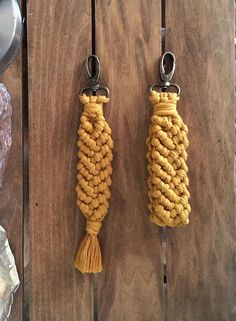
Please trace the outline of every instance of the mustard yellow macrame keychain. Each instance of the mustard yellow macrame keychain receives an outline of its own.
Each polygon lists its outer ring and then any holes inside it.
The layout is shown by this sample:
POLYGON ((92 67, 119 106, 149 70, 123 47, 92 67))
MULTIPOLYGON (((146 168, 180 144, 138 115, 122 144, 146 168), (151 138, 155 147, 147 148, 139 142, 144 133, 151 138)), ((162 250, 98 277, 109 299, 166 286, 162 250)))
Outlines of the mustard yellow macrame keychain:
POLYGON ((100 247, 97 235, 102 225, 102 221, 108 212, 109 205, 112 168, 111 164, 113 156, 112 154, 113 142, 111 136, 111 130, 104 117, 103 112, 103 104, 109 103, 109 91, 107 87, 102 87, 98 85, 100 73, 100 63, 97 56, 93 55, 88 57, 86 65, 87 79, 91 86, 82 89, 80 93, 80 102, 85 106, 80 121, 80 126, 78 132, 79 138, 77 144, 79 148, 78 156, 79 160, 77 167, 78 173, 77 177, 78 181, 76 189, 77 195, 77 204, 86 219, 86 234, 80 245, 73 265, 83 273, 94 273, 102 271, 102 260, 100 247), (95 76, 92 76, 89 70, 89 63, 91 59, 95 64, 95 76), (99 89, 105 91, 105 96, 100 96, 96 94, 99 89), (90 96, 85 94, 86 90, 90 92, 90 96))
POLYGON ((187 149, 189 145, 187 136, 188 128, 183 122, 177 110, 177 103, 179 99, 180 87, 175 84, 169 84, 174 73, 175 67, 175 57, 170 51, 163 55, 160 66, 160 70, 161 84, 151 85, 149 98, 153 106, 153 114, 149 131, 149 136, 147 139, 148 152, 147 153, 149 178, 148 179, 148 185, 149 189, 148 194, 149 200, 150 220, 154 223, 160 226, 178 227, 183 226, 189 223, 189 214, 191 209, 189 203, 190 194, 187 188, 189 184, 188 175, 187 177, 188 168, 186 164, 187 158, 187 149), (170 87, 177 89, 177 93, 169 92, 158 92, 153 89, 159 87, 165 90, 170 87), (165 71, 165 64, 170 59, 172 69, 168 75, 165 71))

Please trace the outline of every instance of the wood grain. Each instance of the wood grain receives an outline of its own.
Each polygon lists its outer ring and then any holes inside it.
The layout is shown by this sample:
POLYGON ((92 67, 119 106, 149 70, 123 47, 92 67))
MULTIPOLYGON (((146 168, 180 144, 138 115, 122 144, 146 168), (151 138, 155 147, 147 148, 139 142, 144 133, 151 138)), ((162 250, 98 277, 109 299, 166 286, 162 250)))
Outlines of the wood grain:
POLYGON ((142 1, 97 1, 96 14, 96 32, 97 53, 101 60, 101 83, 108 85, 111 91, 111 101, 105 108, 107 119, 113 131, 114 149, 112 197, 109 215, 105 220, 100 233, 104 270, 102 274, 98 276, 98 321, 116 321, 120 320, 139 321, 153 321, 162 320, 163 316, 162 307, 162 285, 163 279, 161 237, 161 229, 150 223, 148 217, 147 200, 146 139, 152 111, 149 104, 147 89, 149 85, 157 80, 157 61, 160 55, 160 27, 161 21, 159 1, 149 1, 148 6, 142 1))
POLYGON ((86 56, 90 51, 91 40, 90 11, 90 1, 85 0, 59 1, 41 1, 31 0, 28 5, 29 91, 29 141, 30 145, 29 180, 31 259, 31 284, 30 321, 86 321, 93 320, 92 306, 93 298, 91 277, 80 273, 73 268, 73 261, 76 249, 84 233, 84 219, 76 205, 75 198, 77 151, 76 144, 80 110, 78 99, 78 91, 84 82, 85 75, 83 62, 86 56))
POLYGON ((22 59, 21 52, 14 62, 0 77, 0 82, 4 84, 11 95, 13 112, 12 119, 12 139, 13 141, 8 160, 3 187, 0 192, 0 225, 2 225, 6 231, 12 251, 15 257, 21 284, 16 293, 14 299, 10 321, 18 321, 22 320, 23 280, 23 156, 22 118, 22 59))
MULTIPOLYGON (((139 0, 122 1, 114 0, 96 1, 96 35, 97 53, 101 61, 101 84, 107 85, 111 91, 111 101, 105 108, 105 115, 113 131, 114 149, 112 196, 109 214, 105 220, 99 236, 103 253, 103 272, 95 277, 80 274, 72 268, 73 258, 78 245, 84 234, 85 221, 75 204, 76 166, 77 158, 76 135, 81 107, 78 101, 78 89, 85 84, 84 59, 91 50, 91 21, 90 0, 72 0, 65 4, 62 0, 42 1, 31 0, 28 5, 29 115, 29 132, 30 154, 29 172, 30 184, 29 208, 30 214, 31 266, 30 320, 35 321, 127 321, 162 321, 167 310, 167 321, 234 321, 236 311, 234 286, 235 282, 233 160, 233 101, 234 97, 233 78, 234 51, 233 44, 233 2, 220 0, 216 4, 211 1, 166 1, 166 22, 167 30, 166 49, 175 52, 177 59, 175 81, 181 85, 182 91, 179 111, 190 130, 189 169, 192 211, 190 226, 180 229, 168 229, 167 265, 168 299, 167 306, 163 307, 163 266, 161 229, 148 221, 147 199, 146 140, 152 111, 148 100, 147 87, 158 80, 158 64, 161 53, 161 14, 160 1, 150 0, 146 2, 139 0)), ((21 177, 22 173, 21 122, 21 73, 19 60, 4 77, 19 107, 15 116, 15 146, 11 153, 12 167, 8 169, 8 186, 2 196, 1 206, 5 213, 0 222, 8 229, 13 249, 16 254, 18 265, 21 270, 22 196, 21 177)), ((12 317, 14 321, 19 319, 21 292, 18 291, 12 317)))
POLYGON ((234 175, 233 171, 234 155, 234 78, 233 74, 234 58, 234 46, 233 42, 234 32, 233 0, 209 1, 199 0, 178 1, 168 0, 166 12, 167 40, 166 50, 175 52, 177 59, 177 68, 174 80, 181 85, 182 91, 179 110, 189 128, 190 147, 189 152, 189 172, 191 188, 191 200, 192 212, 190 218, 190 225, 182 229, 168 229, 168 321, 185 320, 197 321, 236 320, 235 290, 236 278, 235 264, 234 183, 234 175))

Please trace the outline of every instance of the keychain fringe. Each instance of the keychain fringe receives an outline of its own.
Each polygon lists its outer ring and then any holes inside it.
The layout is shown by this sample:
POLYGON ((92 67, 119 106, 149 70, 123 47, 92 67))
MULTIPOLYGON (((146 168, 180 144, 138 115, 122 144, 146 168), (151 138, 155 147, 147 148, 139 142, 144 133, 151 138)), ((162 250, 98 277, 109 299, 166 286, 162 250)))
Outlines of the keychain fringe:
POLYGON ((74 266, 83 273, 94 273, 101 272, 102 270, 102 264, 101 251, 98 239, 96 235, 91 235, 87 233, 80 245, 80 246, 75 259, 74 266))
POLYGON ((147 140, 148 151, 147 156, 149 162, 148 167, 149 176, 148 180, 149 192, 148 191, 149 200, 150 220, 154 223, 161 226, 176 226, 180 227, 189 223, 189 214, 191 209, 188 200, 190 196, 187 186, 190 184, 187 176, 188 168, 186 164, 187 158, 187 149, 189 144, 187 136, 188 130, 177 111, 176 106, 179 96, 175 93, 160 92, 152 91, 150 96, 150 100, 154 107, 154 112, 151 121, 151 125, 149 131, 149 136, 147 140))
POLYGON ((86 229, 87 233, 81 243, 74 261, 74 266, 83 273, 96 273, 102 271, 102 260, 101 251, 97 235, 103 223, 101 223, 108 212, 109 205, 111 180, 112 169, 111 164, 113 156, 112 155, 113 142, 111 136, 111 130, 103 115, 103 104, 108 102, 109 98, 102 96, 88 96, 84 94, 80 96, 81 103, 84 104, 84 110, 81 119, 81 123, 78 132, 79 138, 78 143, 79 151, 78 155, 79 161, 77 168, 79 172, 77 176, 78 182, 76 189, 77 195, 77 204, 87 220, 86 229))

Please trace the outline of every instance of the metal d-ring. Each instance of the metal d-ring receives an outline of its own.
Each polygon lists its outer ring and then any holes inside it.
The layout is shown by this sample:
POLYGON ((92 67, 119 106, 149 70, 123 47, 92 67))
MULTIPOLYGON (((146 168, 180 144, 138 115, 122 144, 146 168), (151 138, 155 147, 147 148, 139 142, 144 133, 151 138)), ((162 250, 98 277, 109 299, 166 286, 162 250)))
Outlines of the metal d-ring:
POLYGON ((170 84, 169 86, 165 86, 165 87, 160 84, 153 84, 152 87, 151 85, 149 89, 150 93, 154 90, 154 88, 158 87, 162 89, 164 89, 171 88, 171 87, 176 89, 177 96, 179 96, 181 91, 180 86, 174 83, 170 84))
POLYGON ((88 92, 92 95, 98 91, 103 91, 105 92, 105 96, 108 98, 110 94, 110 92, 108 88, 108 87, 96 85, 95 86, 85 87, 80 90, 80 95, 83 95, 83 93, 88 92))
POLYGON ((176 65, 176 59, 173 53, 169 52, 165 52, 167 53, 164 53, 161 59, 160 66, 160 83, 155 84, 150 87, 150 92, 152 92, 155 87, 159 87, 163 90, 165 91, 168 88, 173 87, 171 88, 176 88, 177 92, 177 95, 179 95, 181 90, 179 86, 178 85, 174 83, 170 83, 171 80, 174 74, 176 65), (165 69, 167 62, 167 60, 169 60, 171 64, 171 70, 167 73, 165 69))

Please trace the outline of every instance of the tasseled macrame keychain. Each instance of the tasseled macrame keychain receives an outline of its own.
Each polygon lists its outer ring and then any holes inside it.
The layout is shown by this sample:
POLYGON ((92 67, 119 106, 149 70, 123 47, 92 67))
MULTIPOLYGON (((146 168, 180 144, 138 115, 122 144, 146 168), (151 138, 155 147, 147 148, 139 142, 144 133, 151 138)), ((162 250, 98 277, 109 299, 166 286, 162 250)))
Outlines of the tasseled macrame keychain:
POLYGON ((87 80, 91 86, 82 89, 80 93, 80 102, 85 106, 80 121, 80 126, 78 132, 79 138, 77 144, 79 148, 78 156, 79 160, 77 167, 78 173, 77 177, 78 183, 76 188, 77 196, 77 204, 86 219, 86 234, 80 245, 73 265, 83 273, 94 273, 102 271, 102 260, 100 247, 97 235, 102 225, 102 221, 108 212, 109 205, 112 168, 111 164, 113 156, 112 154, 113 142, 111 136, 111 130, 103 115, 103 104, 109 103, 109 91, 107 87, 101 87, 97 84, 99 80, 100 70, 100 63, 97 56, 92 55, 87 58, 86 69, 88 76, 87 80), (89 69, 89 61, 95 59, 96 74, 92 77, 89 69), (106 96, 97 96, 97 90, 105 90, 106 96), (90 95, 86 95, 84 91, 90 91, 90 95))
POLYGON ((189 144, 187 136, 188 128, 183 122, 177 110, 177 103, 179 99, 180 89, 178 85, 169 83, 174 73, 175 67, 175 57, 172 53, 168 52, 163 55, 161 62, 160 71, 161 83, 151 86, 149 99, 153 105, 153 114, 149 131, 149 136, 147 139, 148 153, 147 151, 149 180, 148 181, 149 193, 148 191, 149 200, 150 220, 154 223, 160 226, 180 227, 189 223, 189 214, 191 209, 189 203, 190 194, 187 188, 189 181, 187 176, 188 168, 186 164, 187 156, 187 149, 189 144), (158 92, 152 89, 156 87, 160 87, 165 90, 169 87, 173 87, 177 89, 177 93, 167 92, 158 92), (166 75, 165 68, 166 59, 170 59, 172 63, 172 69, 170 73, 166 75))

